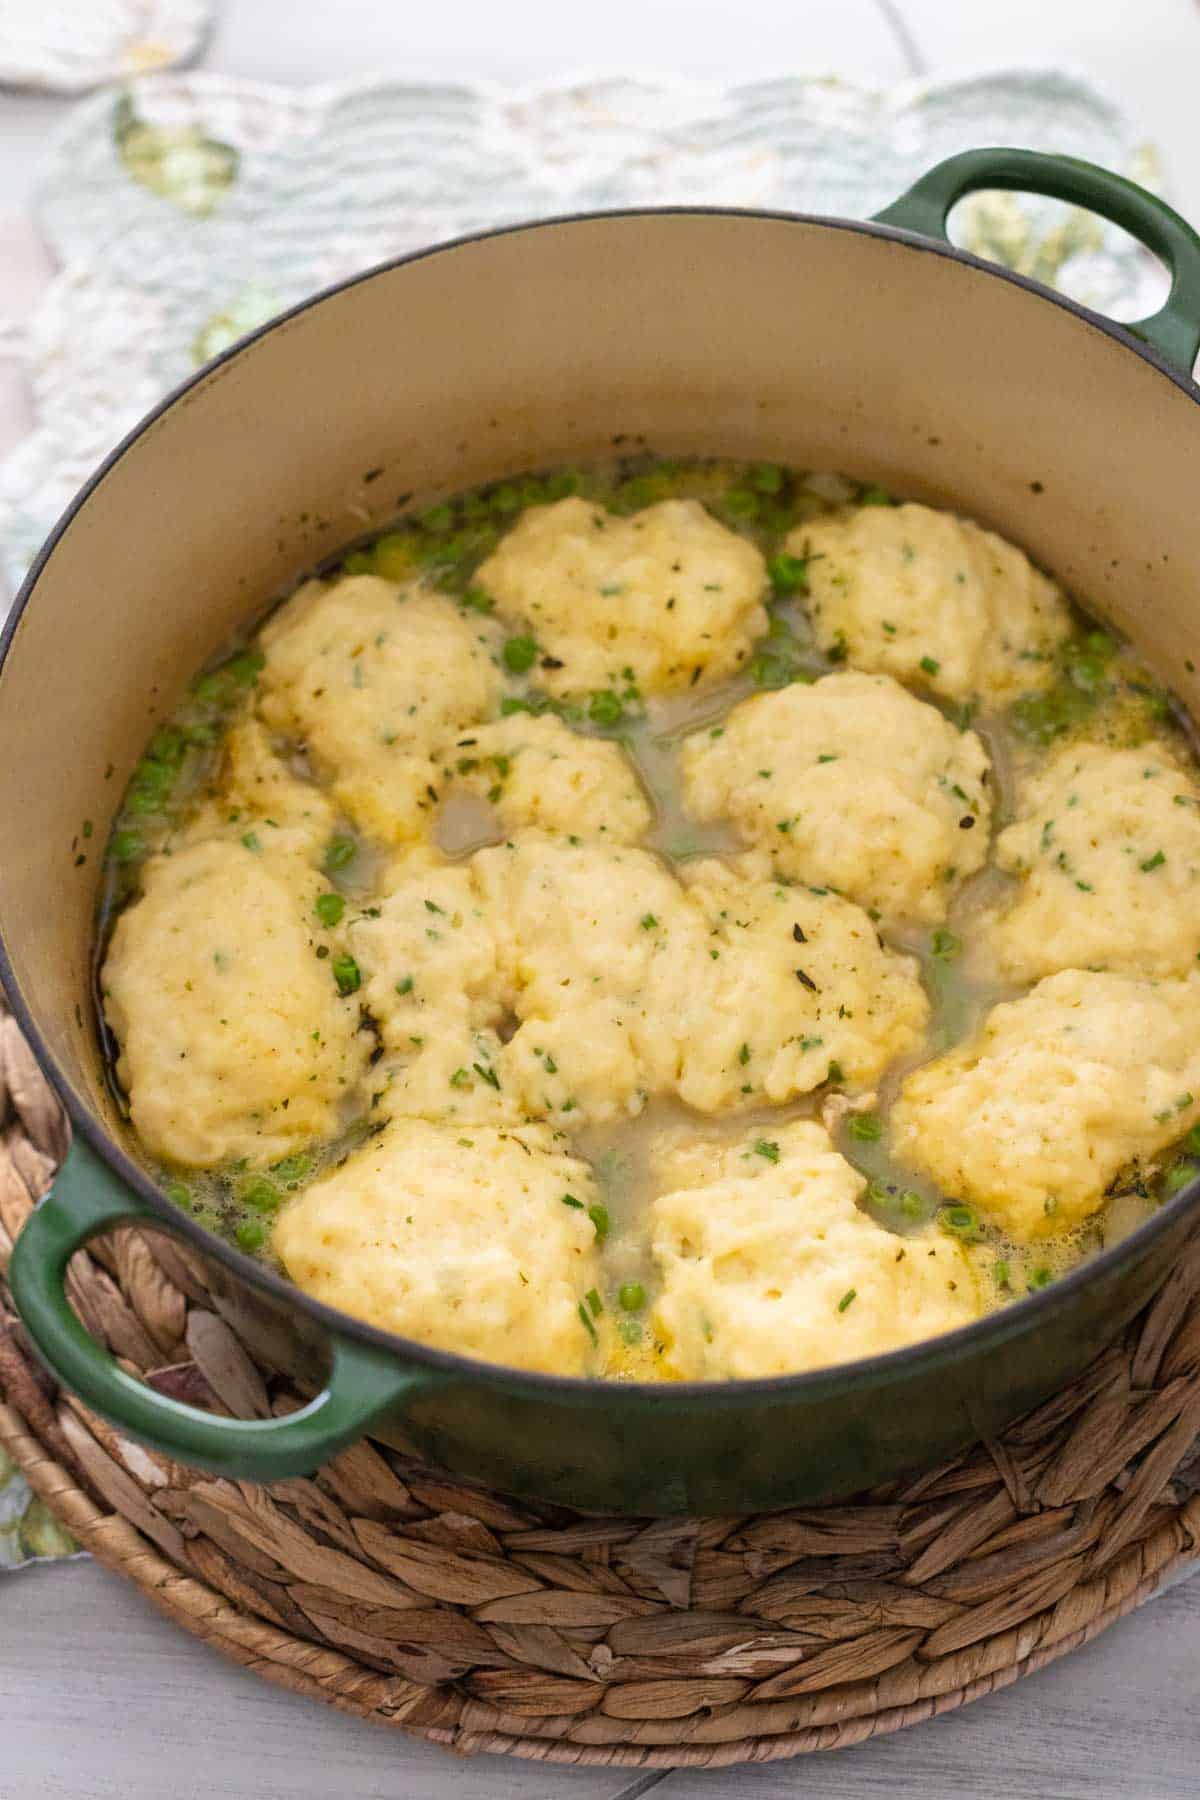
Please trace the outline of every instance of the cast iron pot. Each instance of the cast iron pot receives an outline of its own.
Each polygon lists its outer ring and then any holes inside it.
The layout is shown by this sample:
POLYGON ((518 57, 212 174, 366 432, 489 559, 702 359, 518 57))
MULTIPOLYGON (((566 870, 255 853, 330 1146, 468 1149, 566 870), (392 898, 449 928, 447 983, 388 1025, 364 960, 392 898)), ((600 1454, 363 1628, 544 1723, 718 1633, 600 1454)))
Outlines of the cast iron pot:
POLYGON ((102 1072, 90 982, 98 856, 127 770, 191 673, 229 633, 310 567, 392 512, 402 491, 428 498, 505 474, 605 452, 614 441, 676 454, 718 453, 840 469, 977 517, 1009 536, 1140 643, 1165 678, 1198 710, 1200 393, 1189 378, 1200 341, 1200 239, 1158 200, 1099 168, 1019 151, 982 149, 944 162, 874 222, 717 210, 640 210, 499 230, 389 264, 302 305, 207 367, 132 432, 67 511, 28 577, 4 641, 0 685, 3 977, 23 1028, 72 1117, 74 1149, 14 1247, 10 1288, 30 1337, 56 1376, 119 1427, 182 1461, 258 1481, 305 1473, 367 1429, 495 1486, 603 1511, 734 1513, 845 1495, 989 1436, 1072 1377, 1140 1309, 1173 1266, 1200 1208, 1200 1184, 1184 1191, 1135 1234, 1043 1291, 953 1334, 870 1360, 796 1376, 728 1384, 621 1385, 521 1373, 392 1337, 318 1303, 178 1212, 140 1166, 102 1072), (135 1383, 85 1332, 63 1295, 68 1258, 92 1236, 124 1222, 171 1231, 204 1256, 221 1305, 265 1358, 317 1392, 303 1412, 263 1422, 213 1417, 135 1383), (1070 199, 1128 228, 1172 270, 1171 298, 1155 317, 1126 329, 949 246, 949 209, 970 190, 1005 187, 1070 199))

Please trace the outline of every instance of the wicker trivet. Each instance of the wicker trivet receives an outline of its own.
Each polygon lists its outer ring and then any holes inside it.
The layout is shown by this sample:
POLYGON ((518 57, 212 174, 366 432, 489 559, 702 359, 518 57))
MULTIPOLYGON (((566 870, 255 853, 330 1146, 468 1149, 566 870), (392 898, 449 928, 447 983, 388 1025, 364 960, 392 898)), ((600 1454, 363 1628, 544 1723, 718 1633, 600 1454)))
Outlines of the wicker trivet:
MULTIPOLYGON (((590 1517, 497 1496, 364 1441, 308 1479, 261 1488, 202 1475, 138 1447, 46 1380, 23 1347, 20 1329, 0 1304, 0 1442, 60 1519, 98 1559, 132 1579, 166 1614, 244 1665, 290 1688, 466 1753, 502 1751, 545 1761, 676 1767, 768 1760, 851 1744, 925 1719, 1001 1688, 1088 1640, 1137 1605, 1200 1546, 1200 1243, 1143 1316, 1078 1382, 994 1441, 926 1474, 837 1505, 770 1516, 654 1521, 590 1517)), ((91 1331, 165 1392, 246 1416, 288 1410, 299 1397, 258 1369, 217 1312, 195 1261, 125 1230, 97 1242, 73 1264, 72 1298, 91 1331)), ((12 1240, 65 1148, 59 1113, 10 1018, 0 1018, 0 1271, 12 1240)))

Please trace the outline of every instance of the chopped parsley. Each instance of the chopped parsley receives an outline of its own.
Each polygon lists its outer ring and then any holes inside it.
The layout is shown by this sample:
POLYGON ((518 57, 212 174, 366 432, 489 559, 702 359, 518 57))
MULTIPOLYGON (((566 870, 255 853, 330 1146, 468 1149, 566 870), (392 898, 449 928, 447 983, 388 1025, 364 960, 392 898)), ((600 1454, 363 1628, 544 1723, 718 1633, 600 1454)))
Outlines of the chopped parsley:
POLYGON ((357 853, 357 844, 351 836, 339 835, 331 839, 327 846, 323 863, 327 871, 336 872, 348 866, 354 859, 357 853))
POLYGON ((332 959, 331 968, 340 995, 347 996, 357 991, 361 984, 361 972, 355 958, 346 952, 332 959))

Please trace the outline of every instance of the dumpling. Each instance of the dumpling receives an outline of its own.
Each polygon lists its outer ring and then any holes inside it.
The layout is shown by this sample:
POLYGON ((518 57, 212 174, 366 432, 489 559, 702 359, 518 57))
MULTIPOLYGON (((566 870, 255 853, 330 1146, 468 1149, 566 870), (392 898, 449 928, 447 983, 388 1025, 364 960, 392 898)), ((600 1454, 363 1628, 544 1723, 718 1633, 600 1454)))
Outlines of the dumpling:
POLYGON ((367 833, 386 843, 400 843, 426 833, 438 802, 434 756, 448 741, 496 708, 502 683, 491 652, 495 629, 486 621, 470 625, 451 601, 413 585, 402 587, 374 576, 359 575, 328 583, 309 581, 265 626, 260 638, 266 661, 258 682, 258 711, 270 726, 301 741, 338 802, 367 833))
POLYGON ((507 1130, 400 1119, 293 1200, 277 1219, 272 1243, 289 1275, 307 1293, 373 1325, 440 1347, 522 1368, 578 1376, 590 1368, 596 1339, 584 1297, 597 1283, 596 1228, 586 1209, 596 1196, 589 1166, 562 1149, 555 1134, 543 1125, 507 1130))
POLYGON ((690 1182, 658 1197, 653 1206, 653 1253, 663 1278, 652 1319, 668 1371, 680 1379, 753 1378, 803 1371, 877 1354, 968 1324, 981 1310, 974 1272, 960 1243, 932 1229, 902 1239, 877 1224, 856 1205, 866 1180, 835 1150, 823 1126, 804 1120, 751 1134, 723 1151, 699 1159, 690 1182))
POLYGON ((680 970, 672 1011, 679 1071, 674 1088, 684 1101, 704 1113, 784 1102, 830 1081, 859 1091, 870 1086, 891 1062, 918 1049, 930 1010, 915 960, 885 947, 863 909, 832 893, 770 879, 749 863, 741 870, 715 860, 692 866, 686 892, 703 930, 690 970, 680 970))
POLYGON ((457 738, 445 754, 444 778, 451 798, 463 789, 488 803, 504 831, 538 828, 549 833, 603 839, 615 843, 635 843, 649 827, 653 812, 633 766, 619 743, 575 732, 553 715, 536 716, 522 712, 489 724, 472 727, 457 738))
POLYGON ((296 777, 272 748, 267 731, 251 717, 231 727, 225 742, 225 763, 218 797, 207 807, 190 835, 244 835, 251 830, 268 851, 291 851, 315 860, 320 856, 334 830, 337 815, 327 796, 314 784, 296 777))
POLYGON ((990 809, 988 756, 975 732, 957 730, 936 708, 915 698, 890 677, 846 671, 743 701, 719 724, 687 738, 681 756, 686 805, 699 820, 731 817, 744 841, 768 852, 776 869, 799 881, 827 885, 887 918, 936 923, 944 918, 957 884, 981 867, 988 853, 990 809))
POLYGON ((749 659, 753 640, 767 630, 765 561, 755 545, 722 525, 696 500, 666 500, 624 519, 576 496, 528 509, 477 572, 477 583, 494 600, 498 615, 531 631, 542 654, 535 678, 551 694, 562 696, 634 685, 644 695, 685 688, 700 680, 732 675, 749 659))
POLYGON ((527 1108, 576 1125, 639 1112, 648 1093, 665 1091, 673 1084, 678 1064, 677 980, 665 970, 693 970, 699 922, 675 879, 658 858, 643 850, 550 838, 534 831, 478 854, 473 861, 480 892, 497 933, 499 963, 512 1009, 521 1023, 506 1049, 506 1060, 527 1108))
POLYGON ((1005 705, 1022 693, 1045 687, 1053 679, 1055 651, 1072 629, 1068 606, 1060 590, 1034 567, 1024 553, 995 534, 953 514, 912 503, 897 506, 867 505, 832 513, 796 528, 787 539, 788 552, 806 559, 810 612, 821 647, 843 654, 853 665, 926 686, 933 692, 961 702, 978 699, 990 707, 1005 705))
POLYGON ((1164 747, 1153 743, 1129 750, 1084 742, 1059 750, 1022 786, 1017 819, 1000 834, 995 852, 998 865, 1020 879, 1015 895, 993 915, 986 938, 1001 973, 1016 981, 1030 981, 1068 967, 1100 967, 1151 975, 1183 974, 1195 966, 1200 947, 1200 790, 1164 747))
POLYGON ((352 909, 347 916, 347 934, 362 977, 362 995, 388 1049, 406 1051, 418 1042, 444 1036, 458 1026, 473 1028, 494 1025, 502 1013, 495 924, 481 901, 470 866, 445 862, 432 852, 421 848, 395 859, 384 877, 380 899, 368 906, 352 909))
POLYGON ((300 858, 249 847, 244 843, 211 838, 151 859, 143 871, 143 893, 118 918, 102 977, 105 1013, 120 1048, 118 1072, 130 1100, 132 1121, 147 1150, 166 1161, 206 1168, 244 1159, 260 1167, 340 1130, 340 1107, 364 1074, 370 1043, 361 1031, 358 999, 339 992, 337 937, 320 924, 314 907, 323 883, 300 858))
POLYGON ((1200 1117, 1200 975, 1158 982, 1111 973, 1070 970, 1045 978, 1025 997, 995 1007, 972 1039, 906 1077, 890 1119, 892 1151, 898 1159, 930 1176, 946 1195, 973 1203, 1021 1244, 1062 1233, 1099 1210, 1112 1179, 1181 1138, 1200 1117))

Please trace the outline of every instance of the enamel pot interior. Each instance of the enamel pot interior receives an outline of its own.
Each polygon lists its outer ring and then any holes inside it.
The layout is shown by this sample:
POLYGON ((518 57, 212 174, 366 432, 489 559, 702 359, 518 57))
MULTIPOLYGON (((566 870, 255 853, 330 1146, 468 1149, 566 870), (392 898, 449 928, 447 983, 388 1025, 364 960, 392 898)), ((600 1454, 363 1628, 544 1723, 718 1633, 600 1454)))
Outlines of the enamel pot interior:
MULTIPOLYGON (((303 308, 225 358, 136 433, 69 515, 41 564, 0 673, 0 918, 14 991, 44 1059, 96 1142, 129 1143, 103 1078, 89 995, 98 858, 128 768, 193 671, 229 634, 324 556, 392 516, 402 495, 423 499, 514 471, 644 446, 669 454, 724 453, 848 471, 931 503, 955 506, 1012 538, 1143 647, 1163 678, 1193 707, 1200 530, 1194 488, 1200 425, 1192 390, 1113 332, 1036 290, 942 249, 875 228, 760 214, 654 212, 565 221, 472 240, 377 271, 303 308)), ((1070 1284, 1040 1312, 1041 1360, 1011 1349, 953 1387, 973 1333, 958 1334, 953 1357, 906 1352, 882 1384, 833 1370, 823 1386, 828 1420, 777 1382, 712 1402, 709 1429, 664 1389, 653 1406, 595 1401, 593 1476, 561 1477, 576 1384, 563 1384, 553 1405, 534 1383, 514 1383, 509 1414, 497 1399, 499 1376, 470 1364, 438 1416, 410 1422, 417 1439, 474 1473, 592 1503, 729 1510, 849 1488, 896 1471, 899 1427, 877 1417, 903 1396, 914 1464, 1000 1422, 1065 1378, 1144 1297, 1188 1220, 1177 1203, 1177 1226, 1094 1282, 1070 1284), (710 1443, 669 1448, 692 1471, 638 1480, 628 1464, 669 1440, 673 1410, 710 1443), (842 1458, 826 1455, 839 1397, 853 1418, 842 1458), (536 1467, 547 1410, 558 1442, 536 1467), (900 1378, 931 1390, 924 1413, 900 1378)), ((292 1330, 312 1337, 320 1310, 299 1298, 286 1310, 292 1330)))

